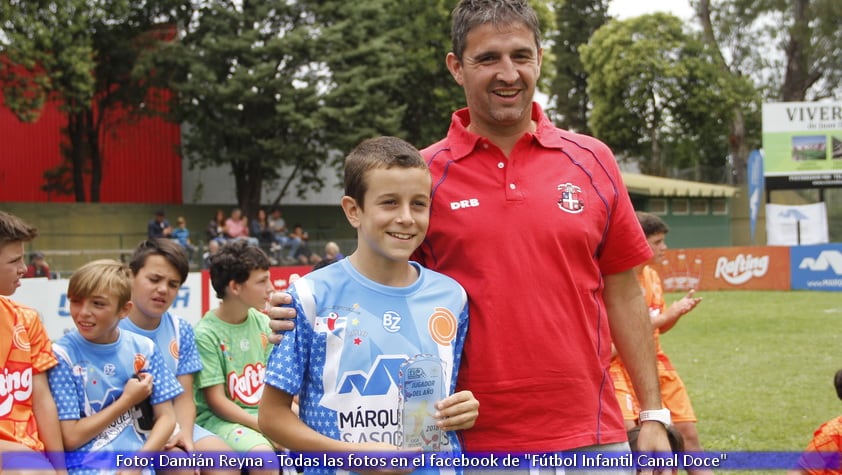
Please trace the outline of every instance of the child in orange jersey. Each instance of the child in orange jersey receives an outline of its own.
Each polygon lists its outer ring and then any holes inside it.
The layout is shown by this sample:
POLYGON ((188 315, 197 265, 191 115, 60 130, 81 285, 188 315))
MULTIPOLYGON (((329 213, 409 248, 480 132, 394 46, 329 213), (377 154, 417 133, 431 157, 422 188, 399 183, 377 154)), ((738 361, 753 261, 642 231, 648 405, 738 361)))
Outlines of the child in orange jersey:
POLYGON ((14 293, 27 269, 24 259, 24 244, 37 237, 37 230, 16 216, 0 211, 0 360, 2 367, 0 374, 0 473, 12 473, 13 466, 25 470, 27 474, 41 474, 54 473, 53 465, 57 466, 63 465, 63 449, 55 403, 50 392, 46 372, 57 364, 52 352, 50 341, 36 311, 6 298, 14 293), (44 455, 45 450, 50 462, 44 455))
MULTIPOLYGON (((658 373, 662 403, 665 408, 669 409, 672 422, 683 438, 685 449, 689 452, 703 452, 696 427, 697 420, 685 385, 660 345, 659 336, 673 327, 680 318, 695 308, 702 298, 694 297, 694 291, 690 290, 686 296, 668 306, 665 302, 660 277, 654 269, 645 264, 636 267, 635 271, 645 298, 654 331, 658 373)), ((614 357, 609 368, 615 387, 615 392, 628 428, 633 427, 640 411, 629 377, 619 357, 614 357)), ((652 262, 658 262, 666 249, 665 237, 669 230, 667 224, 657 216, 642 212, 637 212, 637 216, 653 254, 652 262)), ((686 470, 690 474, 710 474, 710 470, 692 468, 686 470)))
MULTIPOLYGON (((823 423, 814 433, 813 438, 808 445, 799 462, 800 468, 790 471, 786 475, 842 475, 842 415, 823 423)), ((835 373, 834 382, 837 395, 842 400, 842 368, 835 373)))

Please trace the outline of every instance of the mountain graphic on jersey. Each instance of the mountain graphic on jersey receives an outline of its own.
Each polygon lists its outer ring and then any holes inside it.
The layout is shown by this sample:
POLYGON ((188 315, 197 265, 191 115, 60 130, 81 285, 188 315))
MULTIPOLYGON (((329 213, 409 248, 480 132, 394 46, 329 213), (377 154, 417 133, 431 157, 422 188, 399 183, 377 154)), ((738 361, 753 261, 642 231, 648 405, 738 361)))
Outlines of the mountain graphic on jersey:
POLYGON ((407 358, 403 356, 380 356, 376 360, 368 375, 358 372, 351 372, 344 375, 340 381, 337 392, 340 394, 348 394, 354 391, 363 396, 385 395, 389 393, 390 388, 397 386, 399 369, 401 365, 405 362, 407 358))

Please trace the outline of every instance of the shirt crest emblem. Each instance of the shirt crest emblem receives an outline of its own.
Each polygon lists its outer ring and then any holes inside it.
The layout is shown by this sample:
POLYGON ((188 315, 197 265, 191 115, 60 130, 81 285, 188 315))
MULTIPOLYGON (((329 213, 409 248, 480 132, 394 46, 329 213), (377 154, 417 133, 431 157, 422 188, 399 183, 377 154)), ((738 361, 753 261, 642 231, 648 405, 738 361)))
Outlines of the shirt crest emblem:
POLYGON ((583 211, 584 207, 584 202, 581 188, 571 183, 558 184, 557 190, 561 193, 557 202, 558 207, 563 211, 573 214, 577 214, 583 211))

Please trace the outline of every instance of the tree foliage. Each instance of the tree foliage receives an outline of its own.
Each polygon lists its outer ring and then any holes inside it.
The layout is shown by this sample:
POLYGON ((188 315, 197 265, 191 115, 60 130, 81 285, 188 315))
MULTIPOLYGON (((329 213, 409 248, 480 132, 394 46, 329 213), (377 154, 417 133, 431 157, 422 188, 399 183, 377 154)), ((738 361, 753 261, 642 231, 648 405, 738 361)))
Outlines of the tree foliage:
POLYGON ((457 3, 453 0, 439 0, 424 2, 406 2, 399 0, 362 0, 354 2, 339 0, 306 2, 314 13, 316 22, 320 26, 319 57, 329 77, 321 112, 325 122, 327 139, 333 148, 347 152, 361 140, 377 135, 397 135, 422 148, 445 134, 451 111, 464 102, 461 91, 447 72, 444 57, 449 48, 449 11, 457 3))
POLYGON ((176 41, 164 42, 149 56, 139 75, 150 76, 176 93, 171 109, 174 118, 183 124, 183 154, 193 168, 230 164, 237 200, 246 215, 253 216, 259 207, 264 183, 279 179, 281 170, 287 170, 287 183, 296 178, 302 191, 308 186, 320 187, 319 158, 325 154, 319 119, 319 68, 310 62, 313 30, 299 4, 280 0, 248 0, 240 2, 199 2, 194 5, 176 41))
POLYGON ((693 0, 692 4, 696 10, 705 42, 715 51, 721 68, 736 78, 748 78, 754 83, 745 95, 752 98, 735 105, 731 112, 729 145, 735 181, 745 183, 747 157, 750 149, 760 146, 760 117, 759 104, 762 100, 773 101, 809 101, 842 96, 842 64, 838 60, 842 51, 842 4, 836 0, 693 0))
POLYGON ((51 1, 47 0, 8 0, 0 4, 0 54, 0 76, 6 105, 23 121, 36 121, 46 101, 57 101, 67 120, 62 151, 64 162, 45 173, 45 189, 62 193, 73 193, 77 201, 98 201, 104 157, 101 147, 103 137, 113 125, 111 112, 118 108, 130 116, 144 106, 148 92, 147 84, 132 82, 131 72, 145 44, 145 39, 159 18, 173 13, 179 7, 177 2, 166 0, 133 1, 125 0, 106 0, 95 2, 80 0, 51 1), (90 184, 88 196, 85 189, 86 175, 90 184))
POLYGON ((588 124, 591 102, 587 90, 588 76, 580 60, 579 47, 588 43, 592 34, 608 21, 608 0, 554 0, 553 5, 556 32, 552 37, 552 45, 550 49, 553 55, 555 73, 550 85, 550 98, 553 105, 548 112, 554 122, 563 128, 586 134, 592 133, 588 124))
POLYGON ((737 92, 729 77, 721 72, 702 43, 695 37, 685 32, 681 20, 671 15, 659 13, 620 21, 610 22, 595 32, 588 44, 580 49, 582 62, 589 77, 588 91, 593 101, 593 109, 590 124, 595 135, 608 143, 615 151, 634 157, 642 157, 641 170, 659 176, 675 175, 682 168, 693 169, 693 178, 711 180, 722 179, 712 175, 724 165, 727 147, 726 120, 730 104, 737 99, 737 92))

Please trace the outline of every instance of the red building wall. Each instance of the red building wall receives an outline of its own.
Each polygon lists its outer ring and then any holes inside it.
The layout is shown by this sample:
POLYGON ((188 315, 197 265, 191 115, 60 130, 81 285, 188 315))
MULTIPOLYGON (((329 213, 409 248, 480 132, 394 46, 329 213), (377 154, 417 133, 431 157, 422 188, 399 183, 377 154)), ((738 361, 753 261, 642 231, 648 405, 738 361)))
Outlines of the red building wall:
MULTIPOLYGON (((101 203, 149 203, 182 204, 182 177, 181 158, 179 154, 180 127, 159 118, 144 118, 135 122, 127 120, 123 112, 110 113, 108 119, 116 125, 106 133, 102 143, 103 177, 101 189, 101 203)), ((61 130, 67 122, 54 103, 47 104, 36 123, 23 123, 2 104, 2 95, 0 95, 0 202, 71 202, 75 200, 73 195, 48 194, 40 188, 45 182, 42 173, 61 164, 63 160, 60 147, 62 139, 61 130)), ((86 189, 88 200, 91 193, 86 189)))

